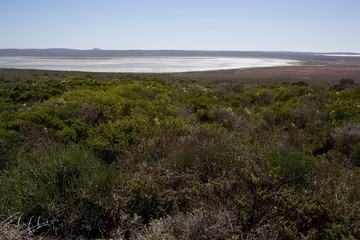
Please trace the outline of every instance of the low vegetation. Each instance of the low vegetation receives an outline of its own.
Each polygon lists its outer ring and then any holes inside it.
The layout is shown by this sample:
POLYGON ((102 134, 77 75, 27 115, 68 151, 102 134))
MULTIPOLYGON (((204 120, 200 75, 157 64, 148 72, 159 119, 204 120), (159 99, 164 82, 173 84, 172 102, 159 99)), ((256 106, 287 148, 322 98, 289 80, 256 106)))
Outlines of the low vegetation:
POLYGON ((5 239, 18 238, 30 239, 40 237, 52 239, 71 238, 161 239, 360 239, 360 87, 352 80, 344 79, 330 86, 315 87, 302 82, 247 82, 242 80, 204 81, 180 78, 162 75, 90 74, 12 70, 0 75, 1 92, 0 99, 0 233, 5 239))

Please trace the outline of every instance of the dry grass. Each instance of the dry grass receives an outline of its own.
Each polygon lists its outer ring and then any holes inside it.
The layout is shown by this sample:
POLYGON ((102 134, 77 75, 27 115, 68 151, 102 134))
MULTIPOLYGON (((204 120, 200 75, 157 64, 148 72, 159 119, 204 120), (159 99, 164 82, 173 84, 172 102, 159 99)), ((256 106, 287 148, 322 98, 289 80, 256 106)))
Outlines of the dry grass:
POLYGON ((238 232, 235 231, 234 221, 235 217, 231 214, 227 212, 217 211, 204 211, 200 210, 190 214, 182 214, 182 213, 162 219, 152 221, 148 226, 134 236, 133 239, 138 240, 161 239, 165 240, 186 239, 238 239, 238 232))
POLYGON ((35 232, 43 228, 48 227, 52 224, 48 221, 42 221, 39 217, 34 225, 32 219, 26 223, 22 221, 22 214, 18 213, 17 213, 10 216, 4 220, 0 222, 0 240, 5 240, 20 239, 27 240, 39 238, 39 236, 35 237, 35 232))

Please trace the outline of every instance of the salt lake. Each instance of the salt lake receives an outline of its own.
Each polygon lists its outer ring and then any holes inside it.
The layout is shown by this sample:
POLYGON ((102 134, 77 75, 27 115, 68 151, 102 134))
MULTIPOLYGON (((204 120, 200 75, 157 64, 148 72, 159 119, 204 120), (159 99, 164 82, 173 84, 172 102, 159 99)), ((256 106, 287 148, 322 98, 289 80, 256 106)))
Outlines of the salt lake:
POLYGON ((23 57, 0 57, 0 68, 34 69, 47 70, 79 71, 94 72, 121 72, 144 73, 159 73, 182 72, 197 71, 220 70, 248 68, 261 67, 265 67, 286 66, 299 64, 300 61, 284 59, 260 58, 225 57, 152 57, 127 57, 105 58, 63 58, 23 57))

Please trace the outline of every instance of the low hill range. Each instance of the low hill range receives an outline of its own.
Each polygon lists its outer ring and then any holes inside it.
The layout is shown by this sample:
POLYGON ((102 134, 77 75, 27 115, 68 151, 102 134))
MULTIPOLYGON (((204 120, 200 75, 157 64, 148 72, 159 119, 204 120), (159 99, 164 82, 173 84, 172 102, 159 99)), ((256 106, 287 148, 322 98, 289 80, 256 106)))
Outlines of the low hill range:
POLYGON ((0 49, 0 56, 5 57, 18 57, 22 56, 33 57, 44 57, 67 58, 97 58, 120 57, 233 57, 256 58, 266 58, 289 59, 304 61, 316 60, 331 61, 360 61, 360 54, 356 53, 340 52, 326 53, 304 52, 280 51, 211 51, 189 50, 104 50, 97 48, 88 50, 84 50, 61 48, 39 49, 0 49))

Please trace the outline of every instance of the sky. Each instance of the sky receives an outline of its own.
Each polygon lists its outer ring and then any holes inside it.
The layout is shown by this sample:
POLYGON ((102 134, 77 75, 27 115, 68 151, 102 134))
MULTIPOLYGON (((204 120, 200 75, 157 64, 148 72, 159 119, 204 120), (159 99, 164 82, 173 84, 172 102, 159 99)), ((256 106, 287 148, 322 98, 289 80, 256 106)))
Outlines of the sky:
POLYGON ((330 52, 355 52, 360 53, 360 0, 0 0, 0 48, 57 48, 90 49, 96 48, 121 50, 136 49, 156 50, 161 49, 192 50, 273 51, 330 52))

